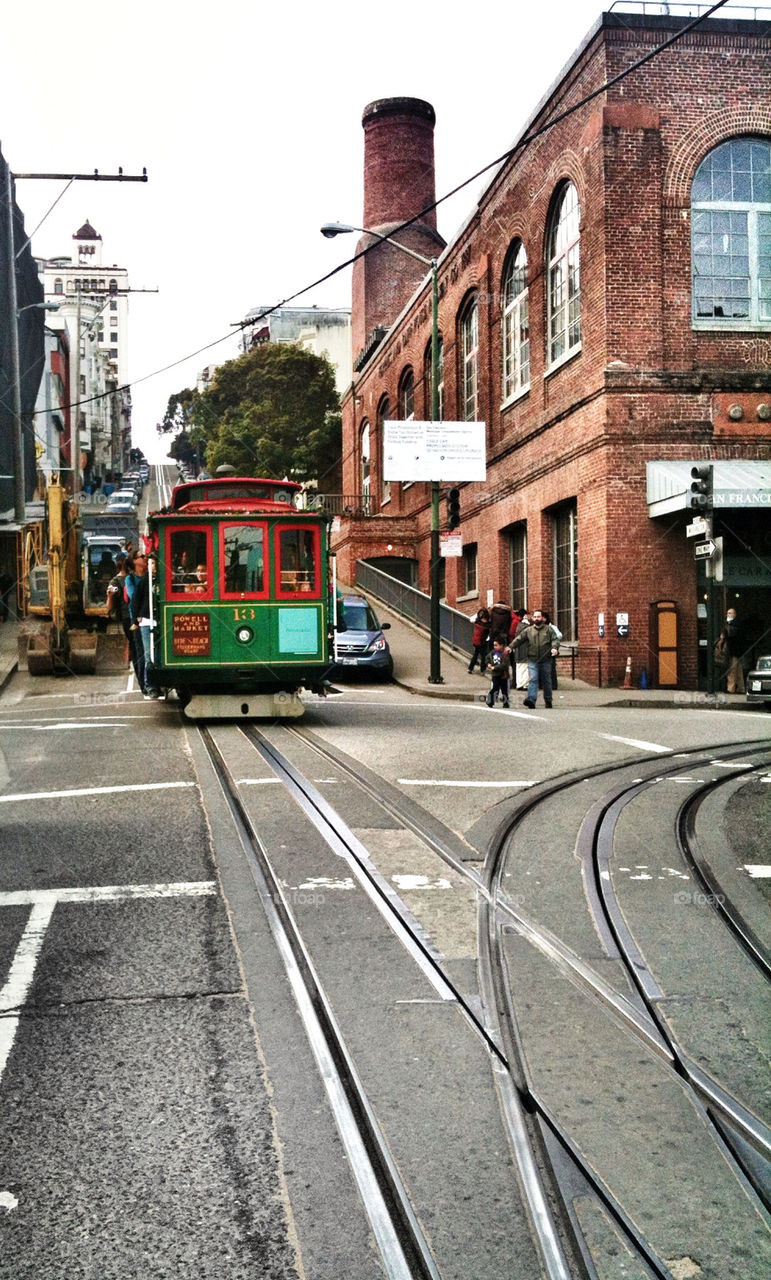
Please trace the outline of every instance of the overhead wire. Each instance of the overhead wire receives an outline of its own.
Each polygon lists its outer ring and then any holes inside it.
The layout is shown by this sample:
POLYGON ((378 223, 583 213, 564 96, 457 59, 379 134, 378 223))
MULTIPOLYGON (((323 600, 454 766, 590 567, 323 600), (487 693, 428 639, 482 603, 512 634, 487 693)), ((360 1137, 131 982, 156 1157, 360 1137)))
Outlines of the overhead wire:
MULTIPOLYGON (((394 228, 389 234, 389 238, 410 227, 493 169, 501 166, 541 136, 666 51, 728 3, 728 0, 718 0, 709 9, 642 56, 628 67, 538 127, 529 131, 511 147, 446 193, 394 228)), ((159 376, 232 338, 234 329, 232 325, 227 333, 162 367, 111 390, 58 407, 62 410, 73 409, 112 396, 159 376)), ((325 283, 379 246, 380 241, 363 248, 325 274, 275 304, 240 322, 237 327, 243 331, 325 283)), ((35 410, 32 416, 36 416, 48 410, 35 410)))

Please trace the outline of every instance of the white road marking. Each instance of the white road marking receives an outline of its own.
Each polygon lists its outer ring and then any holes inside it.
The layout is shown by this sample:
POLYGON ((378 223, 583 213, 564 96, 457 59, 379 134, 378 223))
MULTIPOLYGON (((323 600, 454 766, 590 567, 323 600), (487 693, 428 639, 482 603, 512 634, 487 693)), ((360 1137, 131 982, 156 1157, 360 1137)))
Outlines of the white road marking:
POLYGON ((260 785, 274 783, 278 783, 281 781, 276 777, 266 777, 264 778, 245 778, 237 780, 237 785, 241 786, 252 785, 260 785))
POLYGON ((713 767, 735 769, 750 769, 754 766, 749 762, 727 762, 716 760, 712 760, 710 763, 713 767))
POLYGON ((111 886, 62 887, 48 890, 21 890, 0 892, 0 907, 7 906, 67 903, 92 903, 96 902, 183 896, 205 896, 216 892, 215 881, 200 882, 180 882, 111 886))
POLYGON ((662 745, 640 740, 607 734, 599 734, 600 737, 608 740, 622 743, 643 750, 665 754, 672 754, 672 749, 662 745))
POLYGON ((200 896, 216 893, 216 884, 211 881, 117 886, 98 886, 44 890, 12 891, 0 894, 0 906, 28 905, 32 908, 24 931, 11 964, 9 975, 0 991, 0 1080, 3 1075, 15 1038, 19 1023, 19 1011, 26 999, 55 906, 62 902, 79 902, 84 903, 178 896, 200 896))
POLYGON ((118 719, 114 718, 104 719, 88 723, 76 722, 61 722, 45 725, 19 724, 8 726, 18 730, 37 731, 80 730, 86 729, 90 730, 101 728, 125 728, 125 718, 118 719))
POLYGON ((0 1209, 3 1209, 7 1213, 18 1207, 18 1199, 10 1192, 4 1191, 0 1193, 0 1209))
POLYGON ((401 874, 397 873, 391 877, 401 891, 421 889, 448 889, 452 887, 450 881, 441 876, 432 881, 427 875, 409 874, 401 874))
POLYGON ((97 787, 47 792, 27 793, 16 793, 0 796, 0 802, 18 802, 28 800, 36 800, 95 795, 106 795, 127 792, 168 789, 190 788, 195 786, 194 782, 181 781, 152 783, 115 785, 108 787, 97 787))
POLYGON ((752 878, 771 878, 771 865, 765 864, 744 864, 744 868, 752 878))
POLYGON ((443 787, 491 788, 502 787, 529 787, 537 784, 535 780, 491 781, 457 780, 414 779, 398 778, 397 782, 402 785, 412 786, 443 787))

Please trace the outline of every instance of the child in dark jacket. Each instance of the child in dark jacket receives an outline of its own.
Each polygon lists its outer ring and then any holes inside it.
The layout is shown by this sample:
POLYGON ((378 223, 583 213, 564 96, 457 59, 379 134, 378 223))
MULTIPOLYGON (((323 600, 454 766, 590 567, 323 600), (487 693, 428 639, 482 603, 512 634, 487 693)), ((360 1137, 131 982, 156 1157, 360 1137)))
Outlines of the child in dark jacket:
POLYGON ((510 674, 509 651, 501 639, 495 639, 490 657, 491 675, 491 682, 490 689, 486 697, 486 704, 492 708, 497 700, 498 695, 502 695, 502 704, 504 708, 509 708, 509 680, 510 674))
POLYGON ((478 660, 480 673, 484 674, 487 663, 487 650, 489 633, 490 615, 488 610, 482 606, 475 616, 472 636, 473 652, 467 672, 472 673, 478 660))

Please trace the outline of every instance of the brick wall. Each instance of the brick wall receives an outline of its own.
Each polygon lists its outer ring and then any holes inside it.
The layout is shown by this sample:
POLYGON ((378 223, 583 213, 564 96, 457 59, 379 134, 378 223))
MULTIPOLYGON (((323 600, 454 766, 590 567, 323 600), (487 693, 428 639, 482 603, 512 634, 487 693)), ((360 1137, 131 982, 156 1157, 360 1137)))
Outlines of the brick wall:
MULTIPOLYGON (((465 304, 476 294, 479 320, 479 417, 487 424, 487 481, 461 486, 463 543, 477 543, 479 593, 509 594, 508 529, 517 521, 527 521, 529 602, 554 610, 551 515, 558 504, 575 500, 578 526, 579 644, 602 650, 603 669, 614 682, 622 680, 628 653, 637 679, 641 666, 653 669, 648 637, 651 602, 672 598, 680 612, 680 684, 693 686, 697 668, 697 582, 692 549, 685 536, 686 512, 669 519, 649 519, 645 491, 646 460, 770 456, 771 426, 757 408, 770 400, 771 333, 695 331, 690 320, 690 181, 706 153, 723 140, 748 132, 771 137, 771 41, 762 24, 712 21, 523 148, 502 168, 439 263, 440 329, 443 343, 445 420, 460 417, 459 323, 465 304), (581 349, 554 369, 547 365, 547 230, 556 194, 566 181, 575 184, 580 204, 581 349), (529 390, 511 403, 501 405, 502 279, 507 252, 518 237, 527 251, 531 358, 529 390), (629 640, 615 636, 615 613, 629 613, 629 640), (605 639, 598 638, 597 613, 605 614, 605 639), (743 407, 741 420, 727 414, 735 403, 743 407)), ((374 505, 383 489, 376 406, 386 394, 396 416, 399 380, 409 366, 415 375, 415 417, 430 417, 424 362, 430 338, 430 301, 426 285, 365 366, 344 401, 345 493, 359 490, 358 433, 364 420, 370 424, 374 505)), ((535 127, 579 100, 660 43, 669 30, 605 25, 580 52, 534 122, 535 127)), ((355 558, 383 552, 384 540, 396 545, 394 521, 409 524, 408 554, 419 556, 420 586, 428 590, 429 485, 392 486, 390 501, 380 509, 391 533, 380 539, 377 519, 350 524, 340 545, 349 572, 355 558)), ((459 564, 447 561, 447 602, 457 602, 459 564)), ((596 656, 587 654, 583 665, 588 679, 596 668, 596 656)), ((354 323, 364 297, 354 290, 354 323)), ((479 601, 467 599, 458 606, 472 613, 479 601)), ((370 316, 386 304, 380 295, 370 316)))

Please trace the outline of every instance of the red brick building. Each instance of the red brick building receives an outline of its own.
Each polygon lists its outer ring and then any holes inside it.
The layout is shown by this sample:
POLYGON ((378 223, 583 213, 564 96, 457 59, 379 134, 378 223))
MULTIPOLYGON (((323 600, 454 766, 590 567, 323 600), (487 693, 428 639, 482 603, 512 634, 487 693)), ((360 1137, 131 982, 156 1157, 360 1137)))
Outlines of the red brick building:
MULTIPOLYGON (((403 231, 398 227, 433 203, 433 110, 415 99, 387 99, 365 109, 365 226, 438 260, 442 418, 486 423, 487 481, 461 484, 463 555, 443 560, 442 593, 448 604, 470 614, 490 598, 547 608, 576 652, 579 674, 619 682, 630 654, 635 680, 644 666, 650 682, 693 689, 704 679, 708 606, 715 625, 729 603, 738 608, 754 650, 771 650, 771 205, 771 38, 767 21, 709 19, 635 69, 631 68, 690 22, 688 18, 603 14, 530 121, 510 158, 498 169, 460 231, 442 252, 432 210, 403 231), (714 462, 715 534, 724 537, 723 580, 710 586, 686 532, 691 465, 714 462)), ((354 515, 342 517, 336 539, 340 579, 355 581, 355 561, 365 559, 429 592, 430 486, 383 480, 382 420, 429 419, 430 288, 425 265, 380 242, 355 268, 353 291, 354 374, 343 402, 344 492, 354 515)))

